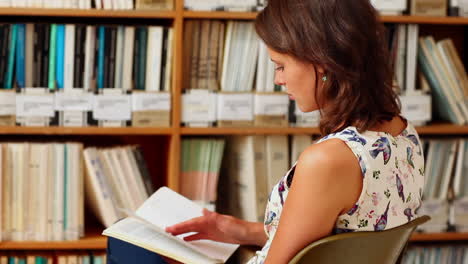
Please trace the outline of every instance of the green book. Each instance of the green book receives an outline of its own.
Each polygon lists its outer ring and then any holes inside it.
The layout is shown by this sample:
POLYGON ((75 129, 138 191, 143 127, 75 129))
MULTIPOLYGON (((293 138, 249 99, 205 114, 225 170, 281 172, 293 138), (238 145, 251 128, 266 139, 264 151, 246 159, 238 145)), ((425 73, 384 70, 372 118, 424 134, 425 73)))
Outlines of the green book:
POLYGON ((56 65, 55 67, 57 57, 56 56, 56 52, 57 32, 57 27, 56 23, 51 25, 50 34, 49 55, 49 69, 48 88, 53 91, 56 87, 56 70, 55 72, 56 67, 56 65))
POLYGON ((18 26, 16 24, 12 24, 14 25, 11 25, 10 37, 9 52, 7 66, 7 70, 5 78, 4 87, 7 89, 12 89, 13 87, 13 80, 16 52, 16 46, 17 30, 18 26))

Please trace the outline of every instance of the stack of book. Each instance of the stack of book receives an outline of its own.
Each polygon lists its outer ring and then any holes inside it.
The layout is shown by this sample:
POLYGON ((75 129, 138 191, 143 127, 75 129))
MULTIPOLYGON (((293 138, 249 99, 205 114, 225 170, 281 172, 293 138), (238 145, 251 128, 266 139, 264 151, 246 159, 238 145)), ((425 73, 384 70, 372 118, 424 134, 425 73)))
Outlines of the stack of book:
POLYGON ((207 208, 215 211, 215 203, 217 199, 217 191, 219 175, 224 150, 225 140, 219 139, 182 139, 182 146, 181 171, 181 194, 207 208))
POLYGON ((76 240, 84 235, 84 172, 82 156, 82 145, 78 143, 51 143, 47 144, 33 143, 1 143, 0 148, 0 192, 2 224, 1 233, 1 240, 24 241, 51 241, 76 240))
POLYGON ((83 153, 86 166, 85 188, 87 194, 86 198, 94 212, 103 225, 108 227, 124 216, 121 210, 136 210, 153 192, 153 185, 141 151, 138 147, 130 146, 119 147, 99 149, 94 147, 86 148, 83 153))

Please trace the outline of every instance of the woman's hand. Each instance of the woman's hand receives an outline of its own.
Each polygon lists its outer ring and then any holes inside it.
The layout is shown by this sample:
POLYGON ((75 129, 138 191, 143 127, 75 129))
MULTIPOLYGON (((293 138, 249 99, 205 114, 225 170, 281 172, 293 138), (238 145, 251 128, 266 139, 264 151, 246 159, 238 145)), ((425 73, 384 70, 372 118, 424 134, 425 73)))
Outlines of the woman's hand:
POLYGON ((166 228, 166 232, 176 235, 192 232, 197 233, 184 238, 185 241, 191 241, 205 239, 221 242, 245 245, 255 245, 262 246, 266 243, 267 237, 263 230, 263 224, 244 221, 234 217, 220 214, 203 209, 203 216, 197 217, 175 225, 166 228))

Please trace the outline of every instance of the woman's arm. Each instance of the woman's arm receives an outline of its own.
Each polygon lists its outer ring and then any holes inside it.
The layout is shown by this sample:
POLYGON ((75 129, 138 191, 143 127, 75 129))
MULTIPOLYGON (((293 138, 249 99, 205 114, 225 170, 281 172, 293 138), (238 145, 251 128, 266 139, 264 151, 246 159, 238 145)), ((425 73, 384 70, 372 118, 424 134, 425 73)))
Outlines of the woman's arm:
POLYGON ((362 189, 362 176, 358 161, 351 150, 341 140, 333 139, 312 146, 302 153, 297 164, 293 182, 281 214, 278 228, 269 251, 265 263, 288 263, 299 251, 312 242, 330 234, 339 215, 351 208, 358 199, 362 189))
POLYGON ((222 242, 246 245, 253 245, 262 246, 267 242, 267 237, 264 231, 262 223, 248 222, 234 217, 213 212, 203 209, 203 216, 192 219, 166 228, 166 231, 174 235, 184 234, 190 232, 196 232, 196 234, 183 238, 187 241, 190 241, 202 239, 207 239, 222 242))

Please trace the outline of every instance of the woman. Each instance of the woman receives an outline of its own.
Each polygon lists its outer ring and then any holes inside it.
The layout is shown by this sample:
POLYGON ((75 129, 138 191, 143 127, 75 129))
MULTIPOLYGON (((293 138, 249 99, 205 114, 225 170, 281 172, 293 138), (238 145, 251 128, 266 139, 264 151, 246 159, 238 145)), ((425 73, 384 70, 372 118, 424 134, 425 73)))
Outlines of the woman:
POLYGON ((378 16, 368 0, 339 1, 335 0, 269 0, 268 6, 259 14, 255 22, 257 33, 269 48, 270 57, 276 65, 276 84, 285 86, 289 95, 304 113, 319 109, 322 115, 320 129, 324 137, 317 143, 308 147, 300 156, 297 162, 271 192, 266 211, 265 223, 251 223, 229 216, 206 211, 203 216, 167 228, 167 231, 175 235, 191 232, 197 232, 185 240, 208 239, 245 245, 257 245, 263 247, 249 263, 286 263, 304 247, 314 241, 334 233, 346 232, 384 230, 404 224, 416 217, 420 205, 424 179, 423 174, 424 163, 420 141, 414 127, 401 117, 397 96, 392 87, 392 74, 383 25, 378 22, 378 16))
POLYGON ((264 247, 249 263, 287 263, 294 255, 311 242, 334 233, 344 232, 384 230, 405 224, 416 216, 421 203, 424 161, 418 136, 413 126, 399 116, 400 112, 396 94, 392 88, 392 74, 383 25, 378 22, 378 15, 368 0, 339 1, 335 0, 270 0, 267 7, 259 14, 255 22, 257 33, 269 48, 270 57, 276 64, 276 84, 285 86, 289 95, 303 112, 320 109, 322 116, 320 128, 325 137, 304 151, 295 165, 272 191, 267 207, 265 224, 250 223, 208 211, 201 217, 166 229, 175 235, 193 231, 198 233, 186 239, 206 239, 243 244, 252 244, 264 247))

